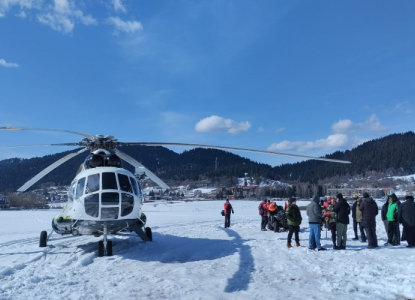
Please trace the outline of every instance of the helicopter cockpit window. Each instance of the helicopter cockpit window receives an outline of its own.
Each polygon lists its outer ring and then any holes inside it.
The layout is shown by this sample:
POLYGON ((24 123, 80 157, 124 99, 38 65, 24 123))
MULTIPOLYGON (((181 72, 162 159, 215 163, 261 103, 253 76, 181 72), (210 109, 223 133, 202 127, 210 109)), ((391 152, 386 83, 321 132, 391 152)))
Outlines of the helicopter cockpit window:
POLYGON ((129 177, 127 175, 119 174, 118 173, 118 178, 121 190, 126 192, 133 193, 132 187, 130 181, 129 182, 129 177))
POLYGON ((101 219, 118 219, 119 211, 119 207, 106 207, 101 209, 101 219))
POLYGON ((100 186, 100 174, 95 174, 88 176, 87 183, 85 191, 85 194, 87 194, 95 192, 99 190, 100 186))
POLYGON ((79 199, 83 194, 84 186, 85 186, 85 182, 86 178, 84 177, 80 179, 79 179, 77 183, 76 191, 75 195, 75 199, 79 199))
POLYGON ((102 189, 104 190, 109 189, 113 189, 117 190, 118 189, 116 180, 115 173, 109 172, 105 172, 103 173, 102 174, 102 189))
POLYGON ((137 182, 138 181, 134 178, 130 177, 130 181, 131 180, 134 192, 135 195, 139 195, 139 188, 137 182))
POLYGON ((71 184, 71 185, 68 191, 68 203, 72 203, 74 198, 75 187, 76 185, 76 181, 73 181, 71 184))
POLYGON ((111 192, 106 192, 101 194, 101 199, 102 205, 119 205, 119 193, 111 192))
POLYGON ((84 199, 84 205, 86 214, 93 217, 98 217, 99 213, 99 193, 94 193, 96 194, 87 195, 84 199))
POLYGON ((121 196, 121 216, 126 216, 132 212, 133 211, 134 203, 134 198, 132 195, 124 193, 122 193, 121 196))

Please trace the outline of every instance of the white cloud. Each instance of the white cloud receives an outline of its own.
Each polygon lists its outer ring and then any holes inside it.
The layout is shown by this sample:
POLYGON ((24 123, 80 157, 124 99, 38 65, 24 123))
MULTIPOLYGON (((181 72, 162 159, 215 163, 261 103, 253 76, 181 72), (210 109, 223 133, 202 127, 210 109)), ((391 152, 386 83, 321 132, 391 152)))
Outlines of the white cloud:
POLYGON ((113 1, 113 6, 115 11, 127 12, 125 11, 127 11, 122 3, 122 0, 113 0, 112 3, 113 1))
POLYGON ((218 116, 213 115, 203 119, 198 122, 195 126, 195 130, 199 132, 227 132, 231 134, 237 134, 241 132, 247 131, 252 127, 249 121, 238 123, 230 119, 226 119, 218 116))
POLYGON ((397 112, 402 112, 408 114, 413 113, 413 110, 410 108, 407 107, 410 105, 409 101, 405 101, 397 104, 393 107, 389 108, 386 108, 384 111, 385 113, 390 114, 397 112))
POLYGON ((3 59, 0 59, 0 66, 7 67, 18 67, 20 66, 16 63, 13 63, 7 62, 3 59))
POLYGON ((46 10, 47 12, 39 15, 38 18, 39 22, 49 26, 53 29, 65 33, 71 33, 73 30, 76 23, 81 23, 85 25, 96 25, 98 22, 94 18, 89 15, 85 15, 81 10, 77 9, 74 2, 69 0, 54 0, 54 6, 49 6, 46 10))
POLYGON ((358 131, 375 132, 379 132, 383 131, 387 129, 386 127, 381 125, 379 120, 376 114, 372 114, 369 118, 369 119, 362 123, 355 123, 348 119, 341 120, 336 123, 332 125, 332 130, 336 133, 349 133, 358 131))
POLYGON ((259 127, 257 131, 260 132, 264 132, 265 131, 264 128, 260 127, 259 127))
POLYGON ((23 19, 27 17, 27 15, 25 11, 21 11, 18 15, 17 13, 16 16, 22 18, 23 19))
POLYGON ((137 21, 124 21, 121 19, 117 17, 109 17, 107 20, 108 23, 114 25, 116 30, 115 33, 116 34, 120 31, 128 33, 133 33, 138 32, 143 30, 143 27, 141 23, 137 21))
POLYGON ((282 151, 291 150, 304 151, 318 149, 325 150, 329 150, 339 148, 345 146, 348 142, 348 136, 345 134, 336 133, 327 137, 326 139, 321 139, 314 142, 295 141, 295 142, 286 141, 286 140, 279 143, 275 143, 268 147, 267 151, 282 151))
POLYGON ((4 17, 7 11, 13 6, 18 6, 22 9, 24 9, 40 8, 40 7, 43 1, 41 0, 0 0, 0 17, 4 17))
POLYGON ((275 130, 275 133, 277 133, 281 132, 285 130, 285 127, 281 128, 279 128, 275 130))

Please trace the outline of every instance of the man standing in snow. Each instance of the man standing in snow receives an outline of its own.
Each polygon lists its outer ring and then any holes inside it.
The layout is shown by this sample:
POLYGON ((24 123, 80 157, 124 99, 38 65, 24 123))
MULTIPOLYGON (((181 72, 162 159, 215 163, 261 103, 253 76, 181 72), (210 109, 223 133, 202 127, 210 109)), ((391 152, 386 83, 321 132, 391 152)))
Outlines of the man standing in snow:
POLYGON ((378 213, 378 207, 375 201, 371 198, 366 191, 363 195, 363 199, 359 207, 360 211, 362 211, 362 220, 361 224, 365 230, 368 242, 368 249, 372 249, 378 247, 377 237, 376 232, 376 216, 378 213))
POLYGON ((334 206, 333 210, 337 215, 336 229, 337 233, 337 247, 334 247, 334 249, 340 249, 338 250, 346 249, 347 233, 347 226, 349 223, 350 206, 340 193, 336 196, 338 201, 334 206))
POLYGON ((387 221, 387 232, 388 240, 385 246, 390 245, 396 246, 400 245, 400 237, 398 217, 398 211, 401 204, 397 197, 395 193, 393 193, 388 196, 386 203, 383 206, 381 212, 383 220, 384 217, 387 221))
POLYGON ((315 196, 308 206, 307 214, 309 218, 309 225, 310 229, 309 240, 309 247, 310 251, 315 249, 314 245, 314 241, 318 249, 318 251, 324 250, 328 250, 327 249, 321 246, 320 241, 321 233, 321 229, 322 209, 320 205, 320 200, 318 196, 315 196))
POLYGON ((399 226, 398 220, 398 210, 399 206, 398 204, 398 200, 395 194, 394 194, 394 198, 391 194, 388 198, 388 203, 386 215, 386 218, 388 222, 388 230, 387 232, 388 240, 386 244, 385 242, 385 246, 390 245, 396 246, 400 244, 400 238, 398 230, 399 226))
POLYGON ((268 222, 268 207, 266 199, 262 200, 258 208, 259 214, 261 217, 261 231, 267 231, 266 226, 268 222))
POLYGON ((227 197, 225 204, 224 204, 225 222, 225 228, 229 228, 230 226, 230 222, 231 212, 234 213, 233 207, 232 206, 229 202, 229 200, 227 197))
POLYGON ((353 204, 352 208, 353 228, 355 234, 355 238, 352 239, 354 240, 359 240, 357 228, 358 226, 361 236, 361 242, 366 242, 366 236, 363 228, 361 224, 362 218, 362 213, 359 208, 361 201, 361 199, 357 196, 355 196, 355 201, 353 204))
POLYGON ((407 247, 410 248, 414 248, 415 246, 415 208, 414 197, 410 195, 408 195, 405 202, 401 204, 398 214, 398 216, 399 222, 403 224, 403 230, 405 234, 408 243, 407 247))
POLYGON ((300 225, 302 220, 302 217, 299 209, 297 205, 296 204, 296 200, 295 198, 291 198, 287 201, 289 202, 289 206, 287 208, 286 212, 287 220, 289 231, 287 238, 287 247, 290 248, 292 247, 291 242, 292 236, 294 232, 295 235, 295 239, 297 248, 298 247, 300 247, 299 238, 300 225))

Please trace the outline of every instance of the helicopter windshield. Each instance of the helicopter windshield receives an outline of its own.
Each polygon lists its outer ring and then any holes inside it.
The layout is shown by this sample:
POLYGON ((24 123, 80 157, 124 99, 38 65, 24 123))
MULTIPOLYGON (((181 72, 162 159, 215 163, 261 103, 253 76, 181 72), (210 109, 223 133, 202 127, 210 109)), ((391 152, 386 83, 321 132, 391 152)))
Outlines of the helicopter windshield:
POLYGON ((121 190, 126 192, 133 193, 132 187, 128 176, 123 174, 118 174, 118 178, 121 190))
POLYGON ((85 180, 86 178, 84 177, 80 179, 79 179, 77 183, 76 191, 75 196, 75 200, 79 199, 83 194, 85 184, 85 180))
POLYGON ((99 190, 100 188, 100 174, 95 174, 88 176, 88 178, 85 193, 87 194, 95 192, 99 190))
POLYGON ((140 196, 141 190, 136 179, 125 174, 105 170, 105 172, 93 174, 81 178, 76 182, 74 182, 74 188, 76 185, 76 193, 75 198, 77 199, 84 195, 84 199, 85 213, 92 217, 103 219, 117 219, 121 217, 127 216, 132 213, 134 209, 135 199, 134 195, 140 196))
POLYGON ((106 172, 102 173, 102 188, 103 190, 108 189, 112 189, 117 190, 118 188, 115 173, 109 172, 106 172))

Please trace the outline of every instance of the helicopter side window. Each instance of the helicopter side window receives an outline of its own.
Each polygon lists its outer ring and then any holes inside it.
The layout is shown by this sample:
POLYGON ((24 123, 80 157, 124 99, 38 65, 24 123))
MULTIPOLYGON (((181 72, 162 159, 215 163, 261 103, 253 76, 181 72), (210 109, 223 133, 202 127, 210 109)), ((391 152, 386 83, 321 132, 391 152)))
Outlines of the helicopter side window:
POLYGON ((138 181, 134 178, 130 177, 130 179, 132 183, 132 185, 134 192, 135 195, 139 195, 139 188, 137 182, 138 181))
POLYGON ((134 203, 134 198, 132 195, 124 193, 122 193, 121 196, 121 216, 125 216, 129 214, 133 211, 134 203))
POLYGON ((102 173, 102 189, 104 190, 109 189, 113 189, 117 190, 118 189, 115 173, 109 172, 106 172, 102 173))
POLYGON ((68 203, 72 203, 74 198, 75 187, 76 185, 76 181, 72 182, 70 187, 68 191, 68 203))
POLYGON ((111 192, 106 192, 101 194, 101 199, 102 205, 119 205, 119 193, 111 192))
POLYGON ((88 176, 87 183, 85 191, 85 194, 87 194, 95 192, 99 190, 100 186, 100 174, 95 174, 88 176))
POLYGON ((133 193, 132 187, 130 181, 129 182, 129 177, 127 175, 119 174, 118 173, 118 178, 121 190, 126 192, 133 193))
POLYGON ((84 205, 86 214, 93 217, 98 217, 99 213, 99 193, 94 193, 96 194, 87 195, 84 199, 84 205))
POLYGON ((75 200, 79 199, 83 194, 83 192, 85 184, 86 178, 84 177, 80 179, 79 179, 77 183, 76 191, 75 196, 75 200))

